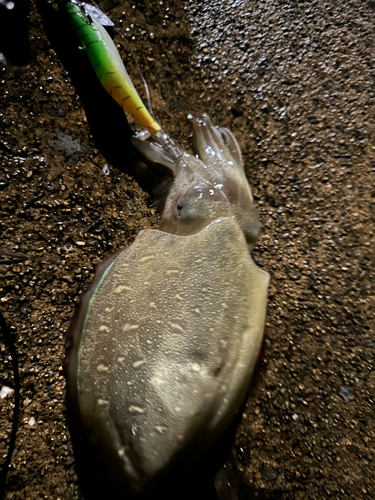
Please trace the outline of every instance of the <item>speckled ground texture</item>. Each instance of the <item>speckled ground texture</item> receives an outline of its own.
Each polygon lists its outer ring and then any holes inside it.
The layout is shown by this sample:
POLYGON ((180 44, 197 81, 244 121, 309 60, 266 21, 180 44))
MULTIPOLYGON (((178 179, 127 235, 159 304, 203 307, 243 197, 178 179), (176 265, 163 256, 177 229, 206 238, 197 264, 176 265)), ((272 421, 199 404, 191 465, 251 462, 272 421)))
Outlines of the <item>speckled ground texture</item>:
MULTIPOLYGON (((189 144, 188 114, 208 113, 216 124, 230 128, 239 140, 249 178, 265 229, 253 255, 257 263, 271 273, 264 351, 232 446, 238 471, 241 498, 278 499, 375 498, 375 474, 374 271, 375 126, 374 41, 375 2, 366 0, 330 1, 144 1, 106 0, 98 3, 120 29, 115 38, 141 93, 143 87, 136 78, 140 67, 148 83, 155 113, 163 125, 184 148, 189 144)), ((27 262, 0 264, 0 306, 15 339, 20 372, 21 400, 18 429, 6 487, 6 499, 77 499, 79 494, 64 406, 65 381, 62 372, 65 332, 81 291, 91 281, 96 264, 112 251, 131 242, 140 229, 157 226, 158 217, 145 194, 131 177, 114 167, 100 152, 85 115, 82 101, 43 30, 41 19, 32 3, 30 32, 35 61, 29 73, 19 76, 0 72, 0 248, 27 254, 27 262)), ((0 466, 8 454, 15 392, 0 400, 0 466)), ((0 335, 0 386, 14 387, 11 354, 0 335)))

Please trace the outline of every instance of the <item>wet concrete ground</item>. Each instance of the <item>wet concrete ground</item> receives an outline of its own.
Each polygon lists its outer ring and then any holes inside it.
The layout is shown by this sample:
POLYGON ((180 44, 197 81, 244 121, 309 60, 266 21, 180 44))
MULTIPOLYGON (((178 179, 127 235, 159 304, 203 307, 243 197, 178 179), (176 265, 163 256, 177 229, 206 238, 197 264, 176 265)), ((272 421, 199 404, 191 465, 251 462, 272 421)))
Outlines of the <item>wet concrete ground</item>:
MULTIPOLYGON (((272 274, 264 349, 233 444, 235 466, 239 469, 240 498, 282 499, 375 498, 374 479, 374 276, 374 174, 375 166, 374 119, 375 93, 373 52, 375 5, 373 1, 251 2, 120 2, 109 0, 98 4, 121 27, 116 39, 134 81, 140 67, 148 83, 156 116, 182 147, 188 144, 189 126, 185 115, 208 113, 216 124, 232 129, 243 152, 248 177, 261 213, 264 230, 253 259, 272 274)), ((78 96, 64 68, 42 29, 40 16, 34 10, 31 17, 31 40, 36 60, 31 72, 20 77, 1 72, 0 177, 0 248, 27 254, 28 261, 0 265, 0 308, 15 337, 20 374, 21 398, 18 430, 6 487, 6 499, 78 498, 77 480, 64 410, 64 379, 61 372, 65 331, 79 294, 92 277, 96 263, 117 248, 131 242, 141 228, 157 226, 157 216, 137 183, 114 167, 122 163, 110 151, 125 149, 122 166, 128 171, 126 141, 116 130, 127 130, 116 113, 104 128, 111 130, 109 153, 102 147, 92 124, 92 114, 103 114, 99 98, 93 113, 82 90, 78 96)), ((0 463, 6 461, 15 401, 14 392, 0 400, 0 463)), ((0 385, 14 388, 11 352, 3 337, 1 347, 0 385)))

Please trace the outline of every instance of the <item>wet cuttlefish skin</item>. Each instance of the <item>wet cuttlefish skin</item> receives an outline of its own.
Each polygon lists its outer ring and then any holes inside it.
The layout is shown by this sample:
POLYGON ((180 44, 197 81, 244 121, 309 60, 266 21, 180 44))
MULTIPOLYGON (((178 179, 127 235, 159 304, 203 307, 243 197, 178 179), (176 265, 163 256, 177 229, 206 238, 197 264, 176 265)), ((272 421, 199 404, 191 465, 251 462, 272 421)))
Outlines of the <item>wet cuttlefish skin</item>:
POLYGON ((69 406, 75 434, 99 457, 109 479, 131 494, 141 493, 170 471, 199 457, 212 445, 229 425, 245 396, 262 341, 269 275, 256 266, 250 254, 259 236, 261 227, 236 141, 227 129, 214 127, 206 116, 203 120, 193 120, 195 150, 199 157, 185 154, 173 163, 158 145, 136 139, 135 144, 146 163, 161 166, 173 175, 174 181, 167 196, 159 230, 142 230, 131 246, 121 250, 98 269, 94 282, 82 299, 80 308, 70 328, 66 360, 69 406))

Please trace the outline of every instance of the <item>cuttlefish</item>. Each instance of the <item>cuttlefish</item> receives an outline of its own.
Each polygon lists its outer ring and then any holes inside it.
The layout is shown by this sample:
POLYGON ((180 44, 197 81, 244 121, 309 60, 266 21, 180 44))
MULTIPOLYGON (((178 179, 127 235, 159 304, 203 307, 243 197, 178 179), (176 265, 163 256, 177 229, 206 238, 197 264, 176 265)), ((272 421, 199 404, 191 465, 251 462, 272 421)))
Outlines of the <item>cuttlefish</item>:
POLYGON ((99 266, 93 283, 81 299, 81 304, 69 329, 66 362, 68 405, 73 437, 86 449, 88 460, 95 456, 100 471, 116 489, 131 497, 149 492, 155 484, 202 457, 229 426, 245 397, 262 342, 269 276, 254 263, 251 254, 260 234, 261 226, 238 145, 229 129, 214 127, 208 117, 192 120, 196 155, 183 154, 174 160, 157 144, 150 140, 134 139, 134 143, 145 164, 161 167, 174 178, 167 193, 159 230, 142 230, 130 247, 122 249, 99 266))

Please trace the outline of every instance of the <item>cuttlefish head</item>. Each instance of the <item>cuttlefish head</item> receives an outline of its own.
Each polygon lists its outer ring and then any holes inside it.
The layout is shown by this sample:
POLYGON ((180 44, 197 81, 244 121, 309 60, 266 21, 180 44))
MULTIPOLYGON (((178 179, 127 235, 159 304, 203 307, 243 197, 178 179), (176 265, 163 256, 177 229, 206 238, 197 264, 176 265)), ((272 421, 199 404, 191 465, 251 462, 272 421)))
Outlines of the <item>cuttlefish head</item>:
POLYGON ((237 142, 231 132, 225 128, 215 128, 209 117, 205 116, 201 119, 192 118, 193 134, 193 145, 195 156, 184 152, 178 160, 173 161, 162 147, 148 138, 144 140, 134 137, 133 142, 143 161, 148 165, 158 169, 164 173, 163 184, 159 189, 159 193, 168 184, 165 179, 166 173, 174 179, 169 183, 160 225, 160 230, 178 235, 190 235, 198 232, 215 220, 221 217, 235 217, 246 237, 250 250, 254 247, 260 235, 261 225, 253 200, 252 193, 245 174, 241 153, 237 142))

